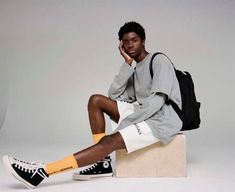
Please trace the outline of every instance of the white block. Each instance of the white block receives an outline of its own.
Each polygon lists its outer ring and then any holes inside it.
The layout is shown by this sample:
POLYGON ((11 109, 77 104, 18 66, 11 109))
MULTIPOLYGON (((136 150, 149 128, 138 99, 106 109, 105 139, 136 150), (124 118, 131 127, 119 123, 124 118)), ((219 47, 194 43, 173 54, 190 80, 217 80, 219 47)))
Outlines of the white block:
POLYGON ((186 138, 184 134, 178 134, 173 141, 166 145, 165 145, 160 142, 144 148, 133 152, 128 155, 125 150, 118 150, 116 153, 116 176, 119 177, 184 177, 187 175, 186 154, 186 138))

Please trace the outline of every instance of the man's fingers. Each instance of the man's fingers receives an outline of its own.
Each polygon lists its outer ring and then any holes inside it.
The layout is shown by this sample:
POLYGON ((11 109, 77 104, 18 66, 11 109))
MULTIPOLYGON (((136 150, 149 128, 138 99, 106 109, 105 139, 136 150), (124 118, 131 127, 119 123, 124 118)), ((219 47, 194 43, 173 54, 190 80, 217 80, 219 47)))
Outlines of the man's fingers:
POLYGON ((121 41, 120 40, 119 46, 119 50, 122 51, 123 51, 123 47, 121 46, 123 46, 123 42, 121 41))

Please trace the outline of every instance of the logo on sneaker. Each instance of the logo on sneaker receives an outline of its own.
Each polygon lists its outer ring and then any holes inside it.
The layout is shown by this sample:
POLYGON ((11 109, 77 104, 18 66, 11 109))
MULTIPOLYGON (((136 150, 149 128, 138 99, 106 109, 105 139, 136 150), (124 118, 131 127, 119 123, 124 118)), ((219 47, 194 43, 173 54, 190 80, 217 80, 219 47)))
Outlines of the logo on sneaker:
POLYGON ((108 168, 109 166, 109 162, 105 161, 104 163, 103 161, 103 166, 104 168, 108 168))

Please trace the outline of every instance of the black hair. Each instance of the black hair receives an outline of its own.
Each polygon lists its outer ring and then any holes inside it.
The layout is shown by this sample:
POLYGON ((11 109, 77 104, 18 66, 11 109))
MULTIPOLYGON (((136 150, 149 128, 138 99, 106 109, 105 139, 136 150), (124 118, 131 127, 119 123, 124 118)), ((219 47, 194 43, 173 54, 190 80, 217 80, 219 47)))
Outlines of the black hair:
POLYGON ((132 22, 126 22, 120 29, 118 33, 119 39, 120 40, 122 40, 123 36, 125 33, 134 32, 139 36, 140 36, 140 37, 142 41, 145 40, 145 31, 143 27, 138 23, 134 21, 130 21, 132 22))

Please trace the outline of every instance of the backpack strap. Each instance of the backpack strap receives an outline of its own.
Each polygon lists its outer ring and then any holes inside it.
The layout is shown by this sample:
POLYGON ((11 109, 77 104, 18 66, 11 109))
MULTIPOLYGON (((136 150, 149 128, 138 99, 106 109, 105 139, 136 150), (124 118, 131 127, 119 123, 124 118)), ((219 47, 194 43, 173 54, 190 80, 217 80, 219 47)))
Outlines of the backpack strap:
MULTIPOLYGON (((166 56, 169 60, 173 66, 176 73, 176 70, 173 64, 169 58, 168 56, 163 53, 159 52, 155 52, 157 53, 154 53, 151 59, 149 67, 151 78, 153 78, 153 60, 157 55, 162 54, 166 56)), ((165 103, 169 105, 170 104, 171 104, 173 108, 180 118, 182 117, 182 111, 175 102, 170 99, 167 99, 165 103)))
POLYGON ((165 55, 163 56, 168 57, 166 58, 170 61, 174 68, 176 70, 173 63, 172 62, 169 57, 165 54, 160 52, 157 52, 153 54, 151 59, 149 67, 150 71, 150 74, 153 79, 153 60, 155 57, 156 56, 160 54, 165 55))
POLYGON ((170 104, 178 115, 181 120, 183 121, 182 116, 183 112, 182 111, 176 103, 170 99, 169 98, 166 102, 166 104, 170 104))
POLYGON ((155 52, 157 53, 154 53, 151 59, 149 67, 151 78, 153 78, 153 60, 155 57, 156 56, 159 54, 164 54, 160 52, 155 52))

